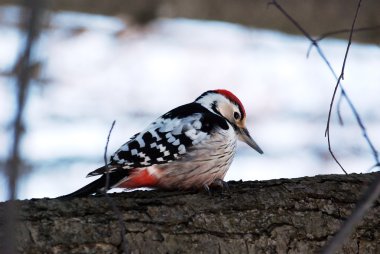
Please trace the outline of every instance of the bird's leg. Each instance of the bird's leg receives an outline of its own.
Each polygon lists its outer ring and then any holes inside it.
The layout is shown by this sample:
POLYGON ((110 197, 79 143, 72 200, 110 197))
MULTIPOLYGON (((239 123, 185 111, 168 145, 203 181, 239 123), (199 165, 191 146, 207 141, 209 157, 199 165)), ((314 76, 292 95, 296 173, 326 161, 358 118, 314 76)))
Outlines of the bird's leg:
POLYGON ((226 190, 228 194, 230 194, 230 190, 227 182, 223 181, 224 180, 217 178, 219 179, 215 179, 212 183, 208 185, 204 184, 203 186, 210 196, 214 196, 216 194, 223 196, 225 195, 224 190, 226 190))
POLYGON ((223 190, 228 190, 226 191, 230 192, 230 189, 228 183, 223 180, 219 178, 215 179, 210 185, 211 188, 216 188, 214 187, 221 188, 223 190))
POLYGON ((206 191, 207 191, 210 196, 212 195, 212 193, 209 186, 206 184, 203 185, 203 186, 206 191))

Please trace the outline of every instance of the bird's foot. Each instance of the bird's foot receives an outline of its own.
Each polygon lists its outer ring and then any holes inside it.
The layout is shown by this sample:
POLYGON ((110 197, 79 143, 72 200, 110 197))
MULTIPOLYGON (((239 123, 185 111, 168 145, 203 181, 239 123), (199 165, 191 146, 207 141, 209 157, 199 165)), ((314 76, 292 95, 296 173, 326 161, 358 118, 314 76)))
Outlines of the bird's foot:
POLYGON ((228 183, 224 181, 221 179, 215 179, 211 184, 207 185, 205 183, 204 188, 208 193, 210 195, 212 195, 214 192, 221 191, 222 194, 225 189, 228 193, 230 193, 230 189, 228 183))
POLYGON ((210 185, 211 188, 221 188, 219 189, 230 191, 230 190, 229 186, 227 182, 223 180, 218 178, 219 179, 215 179, 210 185))
POLYGON ((210 197, 212 195, 212 191, 211 191, 209 186, 206 184, 204 184, 203 187, 204 189, 208 194, 210 197))

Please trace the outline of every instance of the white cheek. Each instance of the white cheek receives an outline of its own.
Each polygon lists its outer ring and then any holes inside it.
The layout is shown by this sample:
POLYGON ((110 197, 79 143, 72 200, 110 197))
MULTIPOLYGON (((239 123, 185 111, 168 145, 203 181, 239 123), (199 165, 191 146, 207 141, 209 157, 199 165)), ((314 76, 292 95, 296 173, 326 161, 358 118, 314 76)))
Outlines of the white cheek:
POLYGON ((219 107, 219 111, 222 115, 223 116, 229 120, 230 121, 234 122, 233 115, 233 111, 234 113, 233 109, 230 104, 222 103, 219 107))

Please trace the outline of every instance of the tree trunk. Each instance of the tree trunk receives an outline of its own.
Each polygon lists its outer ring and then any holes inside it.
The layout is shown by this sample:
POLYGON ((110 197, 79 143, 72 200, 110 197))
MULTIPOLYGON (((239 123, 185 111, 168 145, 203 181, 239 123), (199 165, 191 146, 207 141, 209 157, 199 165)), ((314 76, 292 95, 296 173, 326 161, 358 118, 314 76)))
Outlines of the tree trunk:
MULTIPOLYGON (((229 182, 230 191, 216 191, 210 195, 206 192, 189 192, 139 191, 114 194, 110 195, 112 201, 118 208, 126 229, 125 237, 128 245, 128 253, 317 253, 326 242, 339 228, 342 222, 351 212, 361 194, 375 176, 371 174, 333 175, 264 181, 238 182, 229 182)), ((119 221, 106 197, 90 197, 66 200, 52 199, 40 199, 16 201, 19 211, 19 221, 17 231, 18 250, 22 253, 121 253, 122 239, 119 221)), ((351 238, 344 246, 342 253, 380 253, 380 209, 379 199, 357 228, 351 238)), ((0 203, 0 214, 3 219, 6 203, 0 203)), ((0 221, 0 234, 5 234, 3 224, 0 221)))

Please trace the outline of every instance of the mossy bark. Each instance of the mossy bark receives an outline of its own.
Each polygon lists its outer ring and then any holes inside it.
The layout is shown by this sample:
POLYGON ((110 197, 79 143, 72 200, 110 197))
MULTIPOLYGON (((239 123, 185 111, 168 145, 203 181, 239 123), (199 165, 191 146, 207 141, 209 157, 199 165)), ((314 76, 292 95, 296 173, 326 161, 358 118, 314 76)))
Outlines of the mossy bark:
MULTIPOLYGON (((342 222, 351 212, 361 194, 373 178, 374 174, 333 175, 264 181, 240 182, 229 182, 230 191, 214 192, 211 196, 206 192, 186 192, 140 191, 121 193, 110 195, 112 201, 118 208, 126 229, 125 237, 128 247, 128 253, 317 253, 326 242, 339 228, 342 222)), ((122 240, 120 226, 117 216, 105 197, 90 197, 65 200, 51 199, 40 199, 17 201, 19 209, 19 221, 17 227, 17 247, 20 253, 120 253, 122 240)), ((380 253, 380 208, 378 200, 359 225, 349 240, 344 246, 342 253, 380 253)), ((0 214, 3 219, 5 203, 0 203, 0 214)), ((0 225, 0 231, 4 235, 3 221, 0 225)))

